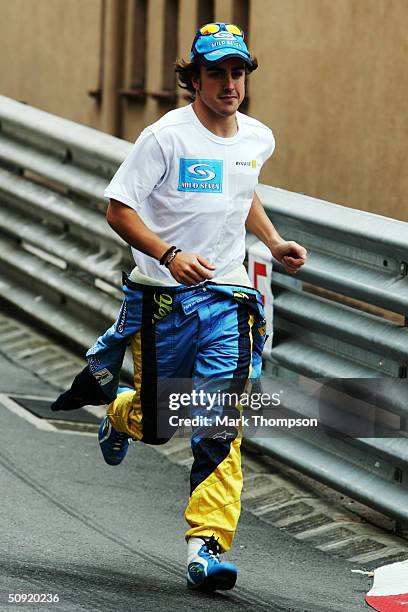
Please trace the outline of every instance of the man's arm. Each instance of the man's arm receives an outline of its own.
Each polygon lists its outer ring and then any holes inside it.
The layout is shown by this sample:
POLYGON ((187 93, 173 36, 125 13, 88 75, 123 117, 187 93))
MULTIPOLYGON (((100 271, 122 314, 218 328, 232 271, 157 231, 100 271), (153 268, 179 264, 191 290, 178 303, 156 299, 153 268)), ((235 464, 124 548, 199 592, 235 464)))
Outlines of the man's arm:
MULTIPOLYGON (((147 227, 136 211, 121 202, 111 199, 106 214, 107 222, 129 245, 158 261, 171 246, 164 241, 147 227)), ((183 252, 179 252, 167 268, 178 283, 189 285, 193 285, 208 279, 212 278, 211 270, 216 269, 207 260, 198 254, 183 252)))
POLYGON ((284 266, 285 270, 291 273, 296 273, 305 262, 307 254, 306 249, 294 241, 286 241, 281 237, 268 217, 257 194, 255 192, 252 203, 245 225, 247 230, 252 233, 268 247, 274 258, 284 266))

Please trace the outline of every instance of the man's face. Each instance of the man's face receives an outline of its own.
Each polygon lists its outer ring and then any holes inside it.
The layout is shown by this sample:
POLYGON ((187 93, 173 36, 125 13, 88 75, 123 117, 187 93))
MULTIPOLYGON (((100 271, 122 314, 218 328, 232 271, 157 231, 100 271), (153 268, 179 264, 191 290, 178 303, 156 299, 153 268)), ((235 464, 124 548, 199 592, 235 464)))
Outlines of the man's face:
POLYGON ((211 67, 200 65, 200 78, 193 81, 196 90, 197 96, 209 109, 218 115, 225 117, 234 114, 243 100, 245 95, 245 64, 242 60, 235 58, 226 60, 211 67))

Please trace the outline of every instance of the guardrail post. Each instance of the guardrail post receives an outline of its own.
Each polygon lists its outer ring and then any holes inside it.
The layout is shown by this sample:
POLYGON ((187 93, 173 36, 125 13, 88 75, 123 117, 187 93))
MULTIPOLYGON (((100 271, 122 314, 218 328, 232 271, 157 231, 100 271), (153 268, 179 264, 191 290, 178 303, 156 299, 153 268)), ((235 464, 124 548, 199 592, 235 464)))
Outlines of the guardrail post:
POLYGON ((273 263, 271 254, 268 248, 262 242, 258 241, 248 249, 248 273, 254 288, 258 290, 261 294, 263 302, 266 318, 266 333, 268 337, 265 344, 264 351, 269 357, 271 355, 273 332, 273 296, 271 288, 271 280, 273 263))

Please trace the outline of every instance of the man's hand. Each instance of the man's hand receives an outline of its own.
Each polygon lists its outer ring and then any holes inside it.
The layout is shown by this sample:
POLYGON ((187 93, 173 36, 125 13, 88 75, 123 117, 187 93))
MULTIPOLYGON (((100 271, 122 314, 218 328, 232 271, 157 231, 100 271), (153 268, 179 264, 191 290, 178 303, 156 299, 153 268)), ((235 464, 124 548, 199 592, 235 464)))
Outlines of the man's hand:
POLYGON ((294 241, 281 241, 272 250, 272 254, 276 260, 282 264, 287 272, 294 274, 303 266, 306 261, 307 253, 306 249, 294 241))
POLYGON ((212 278, 211 270, 215 270, 215 266, 209 263, 205 258, 198 254, 181 251, 174 258, 169 265, 168 268, 171 274, 176 281, 184 285, 194 285, 212 278))

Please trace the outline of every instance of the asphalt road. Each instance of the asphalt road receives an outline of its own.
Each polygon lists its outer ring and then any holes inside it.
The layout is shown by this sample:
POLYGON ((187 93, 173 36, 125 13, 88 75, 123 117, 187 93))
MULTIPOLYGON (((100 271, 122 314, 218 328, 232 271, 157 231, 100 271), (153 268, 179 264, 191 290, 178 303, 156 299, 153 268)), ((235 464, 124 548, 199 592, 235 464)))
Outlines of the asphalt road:
MULTIPOLYGON (((147 446, 134 444, 124 463, 117 468, 104 465, 95 437, 42 430, 11 411, 0 403, 0 610, 52 610, 56 612, 99 611, 213 611, 262 610, 304 612, 351 612, 369 609, 363 598, 371 585, 372 579, 350 572, 356 566, 314 549, 243 511, 234 548, 227 557, 239 567, 238 584, 232 592, 207 595, 188 591, 185 585, 185 553, 183 512, 189 489, 188 472, 147 446), (58 594, 59 601, 55 603, 8 604, 8 596, 14 593, 58 594)), ((15 392, 52 397, 53 392, 31 374, 11 364, 0 353, 0 393, 15 392)))

